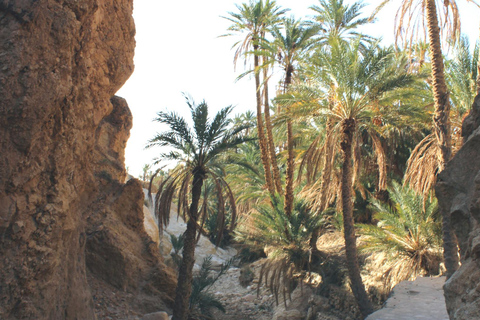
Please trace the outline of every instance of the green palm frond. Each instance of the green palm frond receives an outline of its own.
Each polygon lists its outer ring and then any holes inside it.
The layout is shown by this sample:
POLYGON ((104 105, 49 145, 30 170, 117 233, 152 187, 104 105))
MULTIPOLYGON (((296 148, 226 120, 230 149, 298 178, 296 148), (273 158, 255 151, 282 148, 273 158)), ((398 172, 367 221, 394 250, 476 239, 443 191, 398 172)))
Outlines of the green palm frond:
POLYGON ((480 46, 478 42, 477 42, 472 53, 470 49, 470 44, 466 36, 461 36, 453 49, 453 58, 445 61, 446 67, 446 76, 451 94, 450 96, 453 103, 453 106, 461 118, 468 111, 473 104, 474 97, 476 96, 476 82, 478 69, 477 69, 480 46))
MULTIPOLYGON (((441 257, 441 223, 439 218, 437 200, 433 197, 425 199, 407 186, 403 186, 398 183, 394 182, 389 189, 390 203, 384 203, 372 197, 370 207, 374 212, 374 218, 378 221, 377 225, 360 225, 360 231, 365 237, 362 249, 369 252, 384 252, 391 266, 388 272, 395 278, 387 278, 387 280, 396 282, 414 277, 420 274, 438 274, 441 257)), ((390 287, 395 284, 389 283, 390 287)))
POLYGON ((311 257, 310 241, 313 233, 325 223, 324 215, 310 211, 303 201, 298 200, 294 202, 294 209, 289 217, 284 212, 283 197, 278 196, 271 199, 271 203, 258 206, 251 216, 252 222, 240 224, 235 233, 237 239, 251 245, 268 245, 269 254, 262 266, 260 273, 259 283, 264 283, 276 297, 277 305, 279 295, 283 293, 285 302, 292 289, 296 279, 306 275, 301 272, 309 262, 311 257))
POLYGON ((213 309, 217 309, 225 313, 226 311, 223 305, 209 290, 222 275, 229 269, 233 262, 232 259, 221 265, 220 270, 216 272, 212 276, 212 256, 207 256, 203 261, 199 273, 193 278, 192 289, 192 293, 190 297, 190 316, 202 320, 207 320, 214 319, 213 309))
POLYGON ((366 44, 374 40, 372 37, 365 35, 361 35, 356 29, 359 27, 372 22, 369 18, 360 18, 362 14, 361 10, 366 6, 360 2, 356 2, 351 5, 345 5, 342 0, 319 0, 319 5, 314 5, 309 8, 315 12, 314 20, 322 27, 320 41, 322 45, 328 44, 329 40, 335 38, 347 42, 360 36, 362 37, 362 47, 366 44))
MULTIPOLYGON (((252 138, 239 133, 250 127, 250 123, 232 127, 229 116, 233 108, 229 106, 222 109, 210 120, 208 114, 208 106, 205 101, 197 104, 190 98, 186 96, 186 101, 191 113, 193 128, 189 127, 185 119, 174 112, 159 112, 155 121, 168 125, 169 131, 158 134, 149 141, 148 147, 158 146, 165 147, 170 147, 174 150, 162 154, 156 159, 156 163, 169 160, 176 160, 177 166, 169 172, 169 176, 160 184, 155 203, 155 214, 159 223, 159 232, 168 224, 172 201, 177 198, 177 213, 185 219, 189 218, 189 204, 194 176, 198 172, 202 173, 202 179, 212 179, 216 187, 213 193, 217 193, 219 219, 223 217, 226 210, 225 202, 229 203, 228 207, 233 217, 230 221, 232 229, 235 224, 236 210, 232 191, 221 175, 215 174, 216 170, 222 170, 222 154, 229 150, 252 140, 252 138)), ((195 219, 200 218, 199 222, 201 226, 206 219, 205 215, 209 212, 205 207, 208 201, 209 193, 205 184, 201 206, 195 219)), ((222 222, 217 225, 223 230, 225 226, 222 222)))

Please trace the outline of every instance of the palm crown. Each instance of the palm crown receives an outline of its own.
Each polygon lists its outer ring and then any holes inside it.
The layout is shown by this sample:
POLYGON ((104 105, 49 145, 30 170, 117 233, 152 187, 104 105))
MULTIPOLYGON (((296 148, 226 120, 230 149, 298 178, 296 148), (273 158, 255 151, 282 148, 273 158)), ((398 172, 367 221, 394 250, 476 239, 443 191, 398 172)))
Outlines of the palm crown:
POLYGON ((168 125, 170 130, 162 133, 158 134, 148 142, 147 148, 156 146, 165 147, 171 147, 174 149, 168 153, 162 153, 156 161, 171 160, 180 161, 184 163, 186 167, 206 171, 209 165, 215 165, 216 158, 225 150, 232 148, 245 141, 245 138, 238 136, 241 131, 246 129, 247 125, 240 125, 230 129, 228 128, 231 122, 228 117, 232 109, 231 105, 220 110, 210 122, 208 118, 208 106, 205 101, 197 105, 192 101, 187 98, 187 103, 190 109, 193 122, 193 128, 190 128, 186 120, 176 113, 159 112, 154 121, 168 125))

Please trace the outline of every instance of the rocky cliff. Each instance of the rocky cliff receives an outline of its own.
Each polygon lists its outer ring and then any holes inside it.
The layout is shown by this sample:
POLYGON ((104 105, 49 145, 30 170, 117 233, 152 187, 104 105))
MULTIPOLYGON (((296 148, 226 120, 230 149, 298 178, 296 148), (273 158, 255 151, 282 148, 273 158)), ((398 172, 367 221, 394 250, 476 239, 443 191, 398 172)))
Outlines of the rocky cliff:
POLYGON ((451 215, 452 225, 459 243, 462 265, 444 285, 447 308, 450 318, 458 320, 480 319, 480 185, 480 95, 476 97, 470 113, 463 123, 462 134, 465 143, 455 156, 448 164, 445 170, 439 175, 436 192, 440 205, 451 215))
POLYGON ((162 259, 143 228, 143 196, 141 185, 134 180, 124 185, 124 149, 131 125, 131 115, 125 101, 113 96, 133 72, 134 26, 132 15, 132 0, 27 0, 22 1, 0 0, 0 271, 0 319, 96 319, 91 286, 93 281, 96 287, 107 285, 129 295, 123 303, 132 305, 138 314, 155 311, 168 304, 175 285, 174 275, 163 265, 162 259))

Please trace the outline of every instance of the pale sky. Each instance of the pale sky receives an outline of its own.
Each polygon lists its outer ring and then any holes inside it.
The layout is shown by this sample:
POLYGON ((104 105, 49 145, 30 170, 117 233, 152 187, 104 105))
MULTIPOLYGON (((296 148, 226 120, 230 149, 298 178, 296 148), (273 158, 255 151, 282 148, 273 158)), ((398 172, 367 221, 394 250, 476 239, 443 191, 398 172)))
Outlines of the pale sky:
MULTIPOLYGON (((235 73, 233 65, 234 52, 231 48, 235 41, 234 37, 218 37, 226 32, 231 23, 220 16, 227 16, 229 11, 236 12, 235 3, 247 2, 249 0, 210 0, 156 1, 134 0, 134 16, 136 28, 135 72, 116 95, 126 98, 133 115, 133 126, 126 150, 126 165, 133 176, 139 177, 144 165, 151 162, 162 151, 158 149, 143 150, 147 141, 163 129, 156 123, 152 121, 158 111, 176 111, 187 117, 191 116, 181 92, 189 94, 198 102, 205 100, 209 106, 211 114, 228 105, 236 106, 232 115, 255 109, 254 83, 246 78, 236 82, 236 77, 245 70, 240 62, 235 73)), ((399 0, 382 11, 376 24, 361 30, 369 35, 383 37, 385 43, 393 43, 394 17, 399 0)), ((473 44, 478 37, 480 11, 472 5, 461 5, 460 10, 462 25, 462 32, 468 34, 473 44)), ((293 14, 298 18, 314 14, 308 7, 318 4, 318 0, 277 0, 277 4, 283 7, 292 9, 287 15, 293 14)), ((365 0, 371 4, 363 9, 366 17, 381 0, 365 0)), ((353 3, 353 0, 345 0, 345 3, 353 3)))

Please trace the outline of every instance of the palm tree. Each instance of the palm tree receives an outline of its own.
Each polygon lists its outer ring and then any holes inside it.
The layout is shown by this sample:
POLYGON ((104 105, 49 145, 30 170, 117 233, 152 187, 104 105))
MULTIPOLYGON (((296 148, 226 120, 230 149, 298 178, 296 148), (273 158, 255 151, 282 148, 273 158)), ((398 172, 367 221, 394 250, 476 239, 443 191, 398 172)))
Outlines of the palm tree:
MULTIPOLYGON (((276 26, 272 29, 272 33, 274 40, 272 43, 264 43, 264 50, 270 54, 276 61, 284 71, 283 88, 283 93, 287 93, 289 88, 297 74, 298 65, 310 48, 315 45, 315 37, 319 30, 319 26, 310 24, 293 18, 284 18, 282 28, 276 26)), ((287 116, 287 164, 286 173, 284 209, 287 216, 291 214, 293 206, 294 160, 293 131, 292 121, 287 116)), ((289 106, 286 111, 288 114, 289 106)))
MULTIPOLYGON (((412 84, 415 80, 414 76, 406 72, 405 64, 399 64, 394 49, 379 49, 376 44, 371 45, 360 51, 360 37, 357 40, 351 43, 335 40, 330 41, 330 48, 324 48, 316 53, 311 62, 316 66, 316 78, 318 82, 318 88, 312 87, 304 93, 299 94, 300 101, 306 101, 301 108, 313 109, 316 116, 325 116, 331 120, 331 131, 326 134, 330 136, 326 141, 334 146, 326 146, 339 151, 341 155, 340 192, 348 270, 352 289, 362 314, 365 316, 373 311, 361 279, 357 253, 353 213, 353 187, 356 180, 356 167, 361 160, 356 150, 359 146, 358 140, 360 136, 366 133, 370 135, 374 143, 379 164, 379 171, 385 171, 383 150, 378 142, 381 128, 386 120, 380 116, 385 113, 384 109, 399 110, 398 97, 405 92, 400 89, 412 84)), ((333 165, 333 160, 328 162, 333 165)))
MULTIPOLYGON (((357 32, 355 29, 373 21, 366 18, 360 18, 361 12, 365 5, 360 2, 356 2, 351 5, 344 5, 343 0, 319 0, 319 5, 309 7, 317 13, 314 18, 321 28, 321 34, 318 40, 319 48, 328 49, 330 41, 342 41, 347 42, 361 38, 360 47, 364 49, 366 44, 371 43, 375 39, 357 32)), ((331 143, 326 143, 323 148, 318 148, 318 144, 323 139, 319 136, 310 147, 302 160, 302 167, 306 164, 314 164, 314 170, 307 170, 315 176, 318 171, 318 167, 323 162, 325 171, 321 176, 321 180, 311 187, 319 191, 320 197, 314 200, 316 208, 321 211, 325 210, 330 202, 334 197, 336 188, 332 188, 335 184, 332 178, 332 165, 326 165, 327 161, 331 162, 333 158, 332 153, 331 143), (318 157, 321 153, 322 157, 318 157)), ((332 121, 328 120, 325 125, 325 135, 324 139, 331 139, 332 121)), ((333 101, 330 95, 327 100, 331 109, 333 106, 333 101)), ((306 191, 311 194, 312 189, 306 191)))
MULTIPOLYGON (((248 4, 236 5, 238 12, 229 12, 230 16, 225 18, 233 23, 228 29, 231 33, 224 35, 229 36, 237 33, 246 34, 244 39, 235 43, 233 47, 237 47, 234 58, 234 65, 241 56, 245 57, 245 63, 249 56, 253 55, 254 61, 253 66, 253 70, 255 81, 257 124, 257 129, 261 154, 261 158, 264 169, 266 185, 272 197, 275 192, 275 187, 271 172, 272 172, 269 158, 275 159, 269 152, 267 141, 264 130, 262 112, 261 82, 260 79, 260 54, 259 50, 261 43, 265 38, 265 34, 270 27, 278 23, 279 19, 287 10, 281 9, 276 5, 275 1, 266 0, 265 3, 263 0, 255 1, 251 0, 248 4)), ((278 175, 278 171, 274 174, 278 175)))
POLYGON ((145 182, 147 182, 152 174, 151 170, 150 172, 148 171, 151 169, 151 165, 149 164, 145 164, 142 169, 142 180, 145 182))
MULTIPOLYGON (((450 105, 449 94, 445 79, 444 64, 440 36, 446 32, 448 37, 456 43, 456 38, 460 33, 460 22, 456 0, 443 1, 437 0, 403 0, 397 13, 396 22, 396 39, 405 36, 406 43, 413 43, 414 37, 423 34, 425 38, 428 32, 430 55, 432 69, 432 88, 434 99, 433 129, 436 140, 436 150, 438 165, 438 172, 443 171, 451 156, 451 148, 450 105), (443 15, 439 16, 436 11, 444 8, 443 15), (426 30, 424 23, 426 19, 426 30)), ((445 263, 448 278, 458 267, 458 258, 456 241, 451 231, 450 218, 447 212, 442 212, 443 222, 443 234, 445 263)), ((384 0, 376 10, 377 11, 392 0, 384 0)), ((478 5, 474 0, 465 0, 478 5)))
POLYGON ((318 43, 325 45, 328 44, 329 39, 335 38, 344 41, 350 41, 362 36, 362 48, 365 43, 372 42, 373 38, 361 34, 356 31, 357 28, 361 26, 372 22, 372 20, 367 18, 360 18, 361 14, 361 11, 366 5, 360 2, 356 2, 351 5, 344 5, 343 0, 319 0, 319 5, 310 6, 310 9, 316 12, 314 19, 321 27, 321 35, 318 43))
POLYGON ((160 228, 167 224, 170 213, 170 207, 176 190, 178 190, 178 212, 183 214, 188 220, 184 238, 183 257, 179 271, 173 315, 174 320, 186 320, 188 316, 189 302, 191 291, 193 266, 197 232, 199 228, 199 223, 207 212, 205 208, 207 193, 203 192, 203 203, 200 207, 202 195, 202 187, 206 179, 211 179, 216 186, 217 196, 219 200, 218 215, 224 214, 225 204, 223 193, 227 193, 227 197, 233 212, 232 216, 231 227, 235 225, 235 202, 232 194, 227 184, 216 171, 222 167, 219 159, 226 150, 234 148, 249 139, 236 135, 246 127, 238 126, 228 130, 230 122, 228 116, 232 110, 231 106, 221 109, 210 122, 208 115, 208 105, 204 102, 197 105, 187 97, 187 103, 190 109, 193 123, 193 131, 184 119, 176 113, 159 112, 155 121, 168 126, 170 130, 158 134, 148 142, 147 147, 169 147, 174 149, 170 152, 161 154, 157 162, 169 160, 180 162, 167 179, 162 182, 157 193, 155 213, 158 219, 160 228), (188 201, 189 197, 191 202, 188 208, 188 201))

